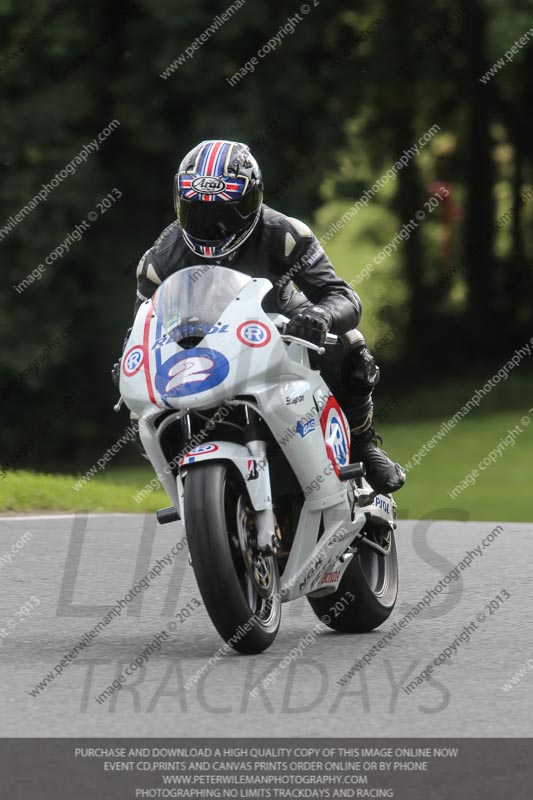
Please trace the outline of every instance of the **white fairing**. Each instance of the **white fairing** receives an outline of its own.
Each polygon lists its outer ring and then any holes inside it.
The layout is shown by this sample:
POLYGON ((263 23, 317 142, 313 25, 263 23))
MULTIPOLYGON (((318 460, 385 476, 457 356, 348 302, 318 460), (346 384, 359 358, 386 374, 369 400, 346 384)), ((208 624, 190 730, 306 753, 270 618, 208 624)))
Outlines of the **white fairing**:
MULTIPOLYGON (((218 279, 228 273, 241 279, 242 287, 217 313, 198 346, 184 350, 164 328, 165 319, 158 302, 167 280, 152 299, 139 308, 121 363, 120 392, 128 408, 140 418, 139 429, 143 445, 171 501, 183 519, 183 487, 181 475, 197 463, 225 458, 233 462, 246 480, 250 498, 256 512, 272 512, 268 462, 243 445, 207 438, 180 459, 180 475, 176 480, 158 443, 162 427, 156 430, 155 420, 162 412, 175 411, 173 417, 185 415, 189 410, 214 410, 245 396, 271 429, 295 474, 305 498, 290 557, 282 578, 281 589, 285 600, 320 589, 335 590, 349 561, 338 561, 367 520, 363 511, 350 512, 356 490, 351 482, 339 481, 339 467, 349 463, 350 436, 347 419, 319 373, 310 368, 307 350, 300 344, 284 342, 271 316, 262 311, 261 301, 273 286, 267 279, 251 279, 232 270, 204 265, 179 272, 198 275, 189 282, 204 285, 208 296, 209 280, 216 270, 218 279), (316 544, 322 519, 325 530, 316 544)), ((381 502, 364 509, 375 518, 391 524, 395 507, 390 497, 382 497, 381 502)), ((186 276, 175 280, 178 290, 186 276)))

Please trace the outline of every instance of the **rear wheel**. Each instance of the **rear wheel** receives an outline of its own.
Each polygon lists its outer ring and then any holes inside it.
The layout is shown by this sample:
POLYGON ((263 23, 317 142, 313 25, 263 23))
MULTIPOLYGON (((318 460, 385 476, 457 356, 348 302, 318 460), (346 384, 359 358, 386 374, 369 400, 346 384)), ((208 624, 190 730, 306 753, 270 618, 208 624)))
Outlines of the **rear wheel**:
POLYGON ((320 618, 326 617, 325 624, 337 631, 345 633, 362 633, 371 631, 383 623, 391 614, 396 601, 398 590, 398 567, 394 533, 390 530, 390 538, 381 536, 373 536, 382 546, 387 540, 391 545, 386 556, 368 545, 362 544, 359 551, 354 555, 343 576, 336 592, 318 598, 308 597, 309 602, 316 615, 320 618))
POLYGON ((279 575, 275 557, 256 557, 253 552, 255 537, 254 514, 242 476, 231 464, 224 462, 211 462, 190 469, 185 481, 184 492, 185 521, 192 563, 199 589, 208 613, 220 636, 237 651, 248 654, 260 653, 271 645, 278 631, 281 615, 281 602, 279 592, 279 575))

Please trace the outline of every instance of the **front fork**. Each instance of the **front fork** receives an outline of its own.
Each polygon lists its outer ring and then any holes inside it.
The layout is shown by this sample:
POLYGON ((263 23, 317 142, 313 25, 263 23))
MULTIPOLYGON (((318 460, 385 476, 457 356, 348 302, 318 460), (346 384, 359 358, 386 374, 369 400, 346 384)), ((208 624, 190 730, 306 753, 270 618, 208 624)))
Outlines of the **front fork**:
MULTIPOLYGON (((272 501, 272 496, 266 441, 261 437, 260 422, 255 412, 245 405, 246 425, 244 431, 245 444, 255 462, 257 471, 267 470, 267 479, 270 490, 265 509, 254 513, 257 532, 257 547, 258 553, 264 556, 270 556, 275 554, 277 547, 276 529, 272 501)), ((253 474, 249 479, 253 479, 253 474)))

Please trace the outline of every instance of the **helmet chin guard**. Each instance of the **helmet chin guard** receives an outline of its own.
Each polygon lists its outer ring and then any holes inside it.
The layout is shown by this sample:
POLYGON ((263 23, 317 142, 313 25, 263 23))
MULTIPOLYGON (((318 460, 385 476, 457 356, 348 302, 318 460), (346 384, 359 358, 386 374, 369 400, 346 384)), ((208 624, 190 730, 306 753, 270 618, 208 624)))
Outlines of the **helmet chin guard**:
POLYGON ((189 248, 198 256, 204 258, 216 258, 225 257, 235 252, 253 232, 260 218, 260 210, 259 210, 251 226, 242 236, 238 237, 235 235, 229 238, 223 245, 207 246, 190 238, 186 232, 182 230, 183 239, 189 248))

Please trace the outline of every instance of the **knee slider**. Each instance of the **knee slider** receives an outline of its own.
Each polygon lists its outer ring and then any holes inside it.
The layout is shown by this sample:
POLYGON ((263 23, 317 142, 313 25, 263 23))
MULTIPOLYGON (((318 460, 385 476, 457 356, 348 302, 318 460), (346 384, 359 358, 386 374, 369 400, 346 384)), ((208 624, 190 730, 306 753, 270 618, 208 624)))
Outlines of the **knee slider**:
POLYGON ((345 386, 352 392, 358 395, 362 395, 370 393, 379 381, 380 374, 380 370, 372 354, 365 345, 347 354, 343 367, 343 381, 345 386))

